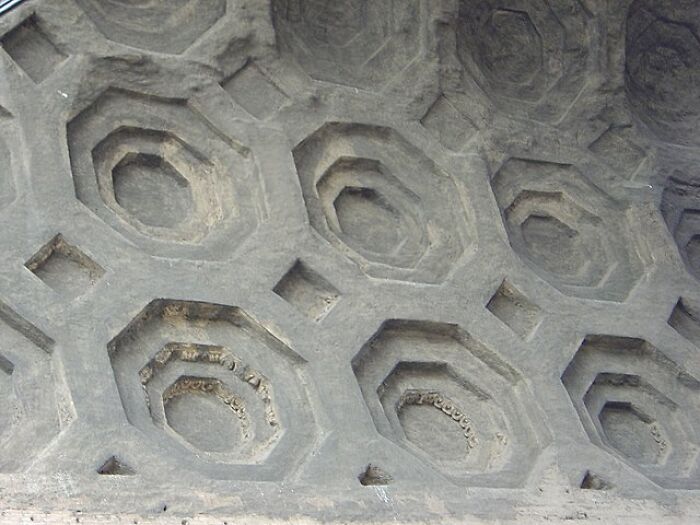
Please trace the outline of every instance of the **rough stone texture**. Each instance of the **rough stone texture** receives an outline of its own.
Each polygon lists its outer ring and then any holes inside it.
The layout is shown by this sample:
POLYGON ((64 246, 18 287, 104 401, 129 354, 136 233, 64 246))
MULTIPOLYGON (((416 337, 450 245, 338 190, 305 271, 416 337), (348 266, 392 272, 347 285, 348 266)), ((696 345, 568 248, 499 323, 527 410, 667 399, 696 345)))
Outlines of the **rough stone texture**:
POLYGON ((29 0, 0 19, 0 517, 2 523, 565 523, 698 523, 700 515, 700 6, 695 0, 150 0, 29 0))

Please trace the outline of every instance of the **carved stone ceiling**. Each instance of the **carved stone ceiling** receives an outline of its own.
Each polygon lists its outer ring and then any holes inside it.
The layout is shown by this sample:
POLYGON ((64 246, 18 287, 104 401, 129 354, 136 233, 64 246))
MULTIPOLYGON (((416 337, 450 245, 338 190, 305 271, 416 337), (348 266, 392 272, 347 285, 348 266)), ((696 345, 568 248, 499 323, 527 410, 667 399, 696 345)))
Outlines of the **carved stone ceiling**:
POLYGON ((700 3, 693 0, 28 0, 0 19, 0 523, 567 523, 699 523, 700 514, 700 3))

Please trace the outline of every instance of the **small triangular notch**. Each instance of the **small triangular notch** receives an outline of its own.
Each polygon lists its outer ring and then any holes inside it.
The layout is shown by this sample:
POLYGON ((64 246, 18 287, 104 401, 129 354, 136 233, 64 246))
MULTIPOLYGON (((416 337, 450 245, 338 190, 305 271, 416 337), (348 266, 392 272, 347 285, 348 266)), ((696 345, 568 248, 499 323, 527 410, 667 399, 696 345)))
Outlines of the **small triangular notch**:
POLYGON ((112 456, 96 471, 101 475, 117 475, 121 476, 126 475, 135 475, 136 471, 120 460, 115 456, 112 456))
POLYGON ((598 475, 590 471, 587 471, 581 483, 581 489, 590 490, 603 490, 603 491, 612 489, 614 486, 602 478, 598 475))
POLYGON ((393 478, 381 468, 375 465, 369 464, 358 479, 363 486, 389 485, 393 480, 393 478))

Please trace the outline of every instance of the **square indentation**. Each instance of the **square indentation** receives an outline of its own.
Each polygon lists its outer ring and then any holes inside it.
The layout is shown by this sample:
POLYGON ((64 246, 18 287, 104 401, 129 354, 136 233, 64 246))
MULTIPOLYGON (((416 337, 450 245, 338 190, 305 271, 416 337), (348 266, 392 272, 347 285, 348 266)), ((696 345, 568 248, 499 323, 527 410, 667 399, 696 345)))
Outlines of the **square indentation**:
POLYGON ((2 46, 10 56, 27 74, 35 83, 40 83, 52 73, 61 62, 67 58, 49 39, 41 28, 35 15, 32 16, 3 36, 1 40, 2 46))
POLYGON ((440 95, 426 113, 420 121, 423 127, 435 135, 443 145, 453 151, 457 152, 461 151, 467 142, 477 130, 476 126, 464 115, 458 111, 455 107, 444 95, 440 95))
POLYGON ((695 345, 700 347, 700 312, 690 306, 686 300, 682 298, 679 299, 668 320, 668 324, 678 332, 683 337, 695 345))
POLYGON ((639 169, 640 166, 647 156, 644 150, 633 141, 633 131, 631 126, 617 125, 619 126, 612 125, 604 133, 589 146, 589 149, 598 155, 616 170, 619 174, 628 179, 632 179, 639 169))
POLYGON ((249 63, 224 82, 222 86, 229 95, 242 107, 249 113, 259 119, 267 118, 279 109, 285 102, 287 98, 285 94, 267 78, 255 64, 249 63))
POLYGON ((62 295, 72 298, 82 295, 92 287, 105 273, 104 269, 76 247, 71 245, 65 241, 60 233, 45 245, 24 265, 47 285, 62 295))
POLYGON ((340 299, 340 292, 325 279, 302 262, 298 260, 273 289, 274 292, 315 322, 319 322, 326 317, 340 299))
POLYGON ((530 301, 512 285, 505 279, 497 291, 490 300, 486 306, 489 311, 497 317, 513 331, 522 338, 527 340, 532 336, 543 319, 543 315, 541 309, 530 301))

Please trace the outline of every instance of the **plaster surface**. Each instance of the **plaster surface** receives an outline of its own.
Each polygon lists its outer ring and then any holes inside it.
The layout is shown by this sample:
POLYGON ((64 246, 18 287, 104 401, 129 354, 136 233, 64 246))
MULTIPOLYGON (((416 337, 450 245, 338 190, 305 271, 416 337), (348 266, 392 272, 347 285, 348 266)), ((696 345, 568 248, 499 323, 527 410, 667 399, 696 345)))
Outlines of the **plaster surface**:
POLYGON ((700 515, 700 10, 697 2, 645 0, 171 0, 28 0, 0 18, 0 432, 0 523, 17 523, 635 523, 698 523, 700 515))

